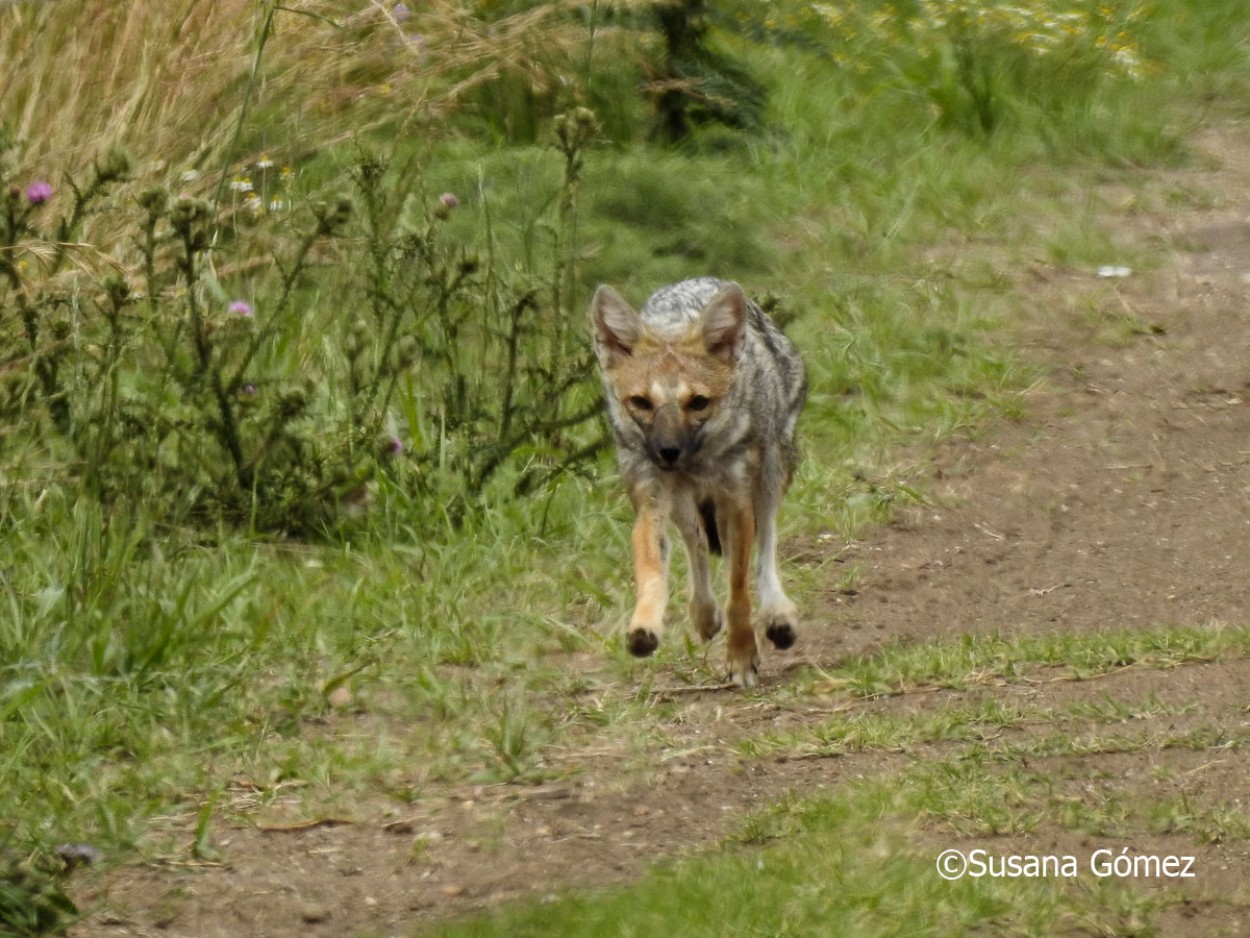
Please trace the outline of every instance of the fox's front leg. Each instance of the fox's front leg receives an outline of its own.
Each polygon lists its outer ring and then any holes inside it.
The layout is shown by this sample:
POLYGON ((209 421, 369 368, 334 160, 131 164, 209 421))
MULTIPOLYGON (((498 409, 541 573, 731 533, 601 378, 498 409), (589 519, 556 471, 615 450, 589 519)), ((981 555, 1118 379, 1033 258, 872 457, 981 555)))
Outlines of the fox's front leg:
POLYGON ((635 566, 636 604, 627 632, 627 648, 634 656, 644 657, 654 653, 664 632, 663 621, 668 598, 667 581, 668 542, 665 533, 668 512, 654 502, 643 501, 637 505, 637 515, 632 536, 632 544, 635 566))

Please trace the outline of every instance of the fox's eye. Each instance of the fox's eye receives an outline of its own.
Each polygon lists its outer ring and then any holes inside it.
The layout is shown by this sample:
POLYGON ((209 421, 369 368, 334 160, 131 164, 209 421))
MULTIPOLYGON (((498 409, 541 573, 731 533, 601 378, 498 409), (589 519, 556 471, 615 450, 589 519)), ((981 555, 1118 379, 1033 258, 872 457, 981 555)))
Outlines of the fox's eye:
POLYGON ((708 398, 701 395, 695 395, 689 399, 686 406, 689 411, 703 411, 709 406, 710 402, 708 398))
POLYGON ((644 411, 648 411, 652 409, 652 403, 648 398, 642 395, 636 395, 629 398, 629 404, 636 409, 644 411))

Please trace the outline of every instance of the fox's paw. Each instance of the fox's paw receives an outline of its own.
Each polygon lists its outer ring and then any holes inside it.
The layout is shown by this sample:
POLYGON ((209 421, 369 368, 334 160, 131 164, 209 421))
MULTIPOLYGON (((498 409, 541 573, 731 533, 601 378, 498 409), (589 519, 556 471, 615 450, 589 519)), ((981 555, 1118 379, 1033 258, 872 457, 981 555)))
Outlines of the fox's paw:
POLYGON ((792 647, 797 639, 797 631, 790 622, 782 621, 768 624, 765 629, 765 634, 775 647, 783 650, 792 647))
POLYGON ((728 665, 729 669, 728 680, 742 688, 747 689, 755 687, 758 683, 759 656, 753 634, 748 633, 749 643, 730 641, 728 651, 728 665))
POLYGON ((797 615, 792 603, 774 610, 765 610, 762 619, 765 634, 775 647, 783 650, 792 647, 797 640, 797 615))
POLYGON ((723 624, 723 615, 721 610, 715 606, 705 609, 698 608, 692 603, 690 609, 691 618, 695 625, 700 638, 705 641, 709 641, 721 631, 723 624))
POLYGON ((758 667, 758 659, 748 663, 730 664, 730 672, 726 679, 741 688, 748 689, 755 688, 759 684, 758 667))
POLYGON ((650 629, 639 627, 628 631, 626 642, 629 652, 636 657, 648 657, 658 648, 659 639, 656 633, 650 629))

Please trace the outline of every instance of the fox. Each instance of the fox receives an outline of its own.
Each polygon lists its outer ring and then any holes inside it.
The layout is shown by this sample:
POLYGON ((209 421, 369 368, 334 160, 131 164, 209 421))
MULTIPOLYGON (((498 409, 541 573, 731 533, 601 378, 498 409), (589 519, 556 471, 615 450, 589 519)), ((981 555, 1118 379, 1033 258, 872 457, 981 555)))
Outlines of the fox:
POLYGON ((775 648, 787 649, 797 641, 798 609, 784 591, 777 568, 777 516, 798 464, 797 423, 807 395, 807 374, 798 348, 736 282, 705 276, 668 285, 654 292, 637 312, 608 284, 597 287, 590 308, 595 350, 620 474, 636 515, 631 537, 636 595, 626 633, 626 647, 636 658, 652 655, 664 634, 668 593, 669 523, 680 533, 689 561, 689 617, 702 640, 709 641, 727 625, 727 679, 744 689, 758 685, 760 657, 752 620, 752 553, 761 627, 775 648), (728 597, 722 612, 711 584, 710 554, 723 552, 728 572, 728 597))

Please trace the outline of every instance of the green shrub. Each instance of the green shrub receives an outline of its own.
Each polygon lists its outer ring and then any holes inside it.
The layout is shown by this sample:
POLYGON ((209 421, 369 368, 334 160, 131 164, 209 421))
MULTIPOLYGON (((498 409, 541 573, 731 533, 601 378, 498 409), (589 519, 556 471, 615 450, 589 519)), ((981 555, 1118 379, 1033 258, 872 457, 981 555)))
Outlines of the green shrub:
MULTIPOLYGON (((889 3, 872 1, 858 4, 819 3, 784 8, 785 13, 765 19, 762 34, 787 43, 801 39, 821 49, 834 63, 868 87, 890 86, 921 99, 943 125, 974 136, 991 135, 1010 123, 1053 122, 1083 108, 1111 81, 1139 79, 1148 68, 1139 42, 1147 11, 1141 3, 1110 4, 1086 0, 1077 3, 1037 0, 1002 5, 981 0, 903 0, 889 3)), ((748 21, 751 14, 742 12, 738 19, 748 21)))
POLYGON ((58 220, 50 185, 9 185, 0 230, 0 328, 8 340, 0 411, 6 426, 2 445, 43 448, 58 474, 104 502, 138 497, 199 525, 229 524, 308 535, 340 524, 346 505, 361 503, 373 479, 388 474, 444 515, 449 497, 457 514, 503 469, 519 492, 597 452, 601 436, 585 427, 598 412, 597 394, 588 381, 590 359, 570 289, 571 245, 582 151, 596 131, 593 115, 581 108, 555 122, 565 176, 546 228, 553 243, 541 271, 515 271, 497 263, 485 228, 469 243, 447 236, 445 223, 460 202, 452 193, 426 197, 417 167, 397 168, 363 150, 349 174, 353 194, 294 208, 279 199, 262 200, 246 179, 235 180, 236 204, 226 206, 153 188, 133 200, 105 198, 129 170, 121 156, 99 162, 85 187, 74 186, 58 220), (84 221, 95 212, 119 216, 136 248, 104 256, 79 240, 84 221))

